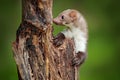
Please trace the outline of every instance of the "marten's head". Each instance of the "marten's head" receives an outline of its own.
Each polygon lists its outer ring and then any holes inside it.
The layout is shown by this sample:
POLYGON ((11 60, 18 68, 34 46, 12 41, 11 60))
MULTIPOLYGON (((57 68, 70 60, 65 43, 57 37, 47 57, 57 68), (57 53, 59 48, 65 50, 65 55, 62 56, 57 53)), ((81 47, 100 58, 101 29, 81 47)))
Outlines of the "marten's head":
POLYGON ((76 10, 72 9, 68 9, 60 13, 57 17, 53 19, 53 22, 58 25, 64 25, 68 27, 70 27, 76 25, 76 24, 80 18, 81 16, 81 14, 76 10))

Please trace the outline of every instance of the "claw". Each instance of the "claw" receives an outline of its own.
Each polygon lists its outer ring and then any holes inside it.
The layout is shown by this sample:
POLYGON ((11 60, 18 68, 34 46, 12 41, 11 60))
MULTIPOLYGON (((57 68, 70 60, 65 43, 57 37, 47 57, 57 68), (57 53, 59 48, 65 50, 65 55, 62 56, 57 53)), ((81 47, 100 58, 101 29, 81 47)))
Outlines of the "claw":
POLYGON ((79 53, 76 53, 76 55, 73 59, 72 62, 72 66, 80 66, 84 61, 86 57, 86 53, 81 52, 77 52, 79 53))
POLYGON ((63 42, 65 38, 64 34, 60 33, 53 39, 53 44, 57 47, 63 44, 63 42))
POLYGON ((80 59, 76 57, 72 60, 72 66, 79 66, 81 62, 81 59, 80 59))

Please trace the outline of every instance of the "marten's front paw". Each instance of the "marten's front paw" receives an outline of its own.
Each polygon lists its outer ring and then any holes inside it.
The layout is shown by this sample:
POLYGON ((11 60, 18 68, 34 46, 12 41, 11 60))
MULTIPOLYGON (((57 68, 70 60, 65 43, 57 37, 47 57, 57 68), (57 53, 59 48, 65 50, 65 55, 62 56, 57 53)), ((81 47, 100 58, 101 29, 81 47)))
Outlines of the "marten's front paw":
POLYGON ((86 57, 86 54, 82 52, 78 52, 77 54, 76 52, 76 56, 73 58, 72 62, 72 66, 80 66, 84 61, 86 57))
POLYGON ((63 44, 63 41, 58 38, 54 38, 56 39, 53 39, 53 44, 57 47, 58 47, 63 44))
POLYGON ((57 47, 63 44, 63 42, 65 38, 64 34, 63 33, 59 33, 53 40, 53 44, 57 47))

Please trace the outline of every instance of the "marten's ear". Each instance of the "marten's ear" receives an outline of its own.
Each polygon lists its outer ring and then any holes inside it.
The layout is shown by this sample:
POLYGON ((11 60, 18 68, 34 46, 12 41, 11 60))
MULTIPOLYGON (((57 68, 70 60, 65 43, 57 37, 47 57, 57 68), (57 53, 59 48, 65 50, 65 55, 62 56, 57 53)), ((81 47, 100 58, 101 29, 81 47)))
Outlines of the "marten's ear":
POLYGON ((76 20, 77 18, 77 12, 76 11, 72 11, 69 13, 70 19, 71 17, 72 22, 76 20))

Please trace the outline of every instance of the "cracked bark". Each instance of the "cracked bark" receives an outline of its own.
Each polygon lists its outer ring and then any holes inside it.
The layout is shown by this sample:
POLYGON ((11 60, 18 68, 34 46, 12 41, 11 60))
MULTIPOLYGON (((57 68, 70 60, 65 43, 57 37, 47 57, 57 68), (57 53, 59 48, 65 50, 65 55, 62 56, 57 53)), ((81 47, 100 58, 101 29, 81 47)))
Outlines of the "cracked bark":
POLYGON ((71 66, 71 60, 73 59, 74 55, 74 46, 73 41, 69 39, 65 39, 64 43, 59 47, 55 47, 53 44, 53 34, 52 36, 53 29, 51 23, 52 25, 52 4, 53 0, 22 0, 22 21, 17 31, 16 36, 16 41, 14 42, 13 43, 12 47, 16 64, 17 65, 18 73, 19 80, 77 80, 77 76, 75 76, 77 72, 75 68, 76 67, 71 66))

